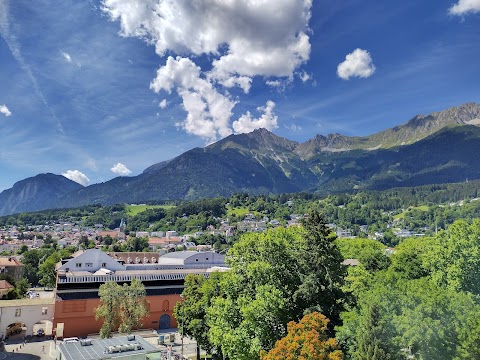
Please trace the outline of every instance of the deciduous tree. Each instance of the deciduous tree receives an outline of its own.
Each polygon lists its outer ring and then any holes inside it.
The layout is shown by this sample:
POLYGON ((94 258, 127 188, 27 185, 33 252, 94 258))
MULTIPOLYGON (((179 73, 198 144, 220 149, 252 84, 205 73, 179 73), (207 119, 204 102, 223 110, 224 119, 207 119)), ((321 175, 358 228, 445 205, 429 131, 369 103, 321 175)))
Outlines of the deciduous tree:
POLYGON ((267 353, 262 351, 261 360, 295 360, 299 359, 304 360, 339 360, 343 359, 343 355, 335 339, 328 337, 326 331, 329 320, 324 315, 314 312, 303 317, 298 324, 292 321, 288 325, 288 332, 286 336, 278 341, 273 349, 267 353))

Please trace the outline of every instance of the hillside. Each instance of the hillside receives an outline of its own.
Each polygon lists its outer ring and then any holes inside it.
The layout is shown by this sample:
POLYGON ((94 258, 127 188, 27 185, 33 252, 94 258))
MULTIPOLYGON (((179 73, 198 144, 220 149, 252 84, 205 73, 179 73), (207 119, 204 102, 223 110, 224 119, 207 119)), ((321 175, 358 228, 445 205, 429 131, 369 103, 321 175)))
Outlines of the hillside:
POLYGON ((480 105, 476 103, 467 103, 462 105, 426 115, 418 115, 401 125, 364 137, 349 137, 338 134, 330 134, 326 136, 318 135, 302 144, 299 144, 295 151, 302 159, 308 159, 322 152, 332 152, 354 150, 354 149, 373 150, 381 148, 390 148, 414 143, 432 134, 449 125, 476 125, 480 124, 480 105))
POLYGON ((350 191, 357 189, 384 189, 401 186, 413 186, 464 181, 466 179, 480 179, 480 128, 475 126, 480 120, 480 107, 477 103, 464 105, 426 116, 419 115, 402 125, 367 137, 348 137, 336 134, 325 136, 318 135, 305 143, 298 143, 278 136, 264 129, 259 129, 247 134, 231 135, 204 148, 195 148, 184 153, 171 160, 152 165, 139 175, 132 177, 118 177, 106 182, 83 187, 62 177, 60 182, 41 182, 45 177, 58 179, 56 175, 50 174, 24 180, 0 194, 1 214, 52 208, 74 207, 92 204, 142 203, 149 201, 176 199, 197 199, 209 197, 227 196, 241 192, 252 194, 277 194, 304 191, 317 192, 321 194, 350 191))
POLYGON ((0 215, 4 215, 26 211, 34 211, 46 209, 56 206, 55 201, 64 194, 83 188, 83 186, 62 176, 48 173, 46 174, 40 174, 34 177, 28 178, 18 182, 11 188, 0 193, 0 215))

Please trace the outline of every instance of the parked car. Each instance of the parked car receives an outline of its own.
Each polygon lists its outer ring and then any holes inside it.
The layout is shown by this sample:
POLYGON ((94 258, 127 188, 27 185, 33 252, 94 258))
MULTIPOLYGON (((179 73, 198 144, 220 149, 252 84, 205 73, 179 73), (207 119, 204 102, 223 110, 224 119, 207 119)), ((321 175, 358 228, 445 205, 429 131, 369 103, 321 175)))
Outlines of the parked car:
POLYGON ((64 343, 68 343, 77 342, 79 341, 79 338, 77 337, 70 337, 68 338, 64 338, 63 341, 64 343))
POLYGON ((37 336, 38 336, 40 337, 45 335, 45 333, 43 329, 38 329, 37 332, 37 336))

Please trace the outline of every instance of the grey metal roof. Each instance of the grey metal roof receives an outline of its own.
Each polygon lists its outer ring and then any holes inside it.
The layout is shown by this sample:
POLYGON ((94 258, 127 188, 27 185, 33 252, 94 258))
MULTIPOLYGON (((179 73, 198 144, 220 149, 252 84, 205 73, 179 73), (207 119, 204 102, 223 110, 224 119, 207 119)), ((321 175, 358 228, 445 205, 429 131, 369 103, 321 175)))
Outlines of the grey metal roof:
POLYGON ((184 259, 184 260, 194 255, 196 255, 200 253, 196 251, 182 251, 180 252, 176 252, 168 253, 164 255, 161 256, 161 258, 184 259))
POLYGON ((197 251, 174 251, 176 252, 169 253, 161 256, 160 258, 179 259, 187 259, 191 256, 200 254, 202 254, 197 251))
POLYGON ((58 346, 63 355, 62 359, 69 360, 93 360, 108 359, 129 356, 136 354, 142 354, 160 352, 160 349, 158 349, 143 339, 141 336, 135 335, 135 340, 128 340, 127 336, 122 336, 106 339, 91 339, 91 345, 82 346, 81 341, 75 342, 63 343, 58 346), (135 350, 113 353, 107 353, 106 351, 109 346, 116 346, 128 344, 133 344, 136 343, 141 344, 141 350, 135 350))

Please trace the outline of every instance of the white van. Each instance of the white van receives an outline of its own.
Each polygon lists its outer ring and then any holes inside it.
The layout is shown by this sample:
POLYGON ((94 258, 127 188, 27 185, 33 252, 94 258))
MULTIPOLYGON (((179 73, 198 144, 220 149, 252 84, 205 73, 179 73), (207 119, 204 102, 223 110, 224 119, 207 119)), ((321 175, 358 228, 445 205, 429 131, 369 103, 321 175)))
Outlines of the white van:
POLYGON ((69 343, 78 342, 79 340, 79 338, 77 337, 68 337, 70 338, 65 338, 63 339, 63 343, 69 343))

